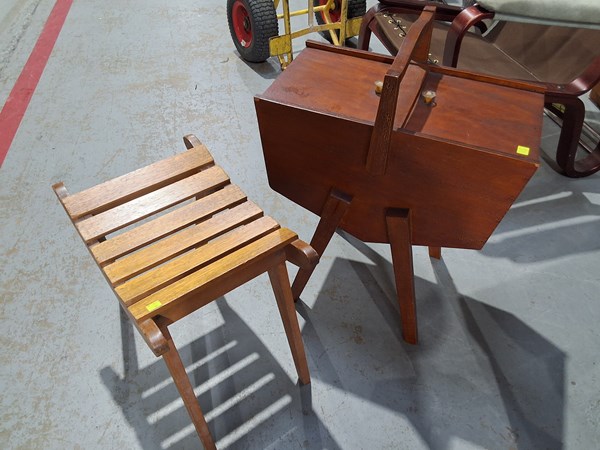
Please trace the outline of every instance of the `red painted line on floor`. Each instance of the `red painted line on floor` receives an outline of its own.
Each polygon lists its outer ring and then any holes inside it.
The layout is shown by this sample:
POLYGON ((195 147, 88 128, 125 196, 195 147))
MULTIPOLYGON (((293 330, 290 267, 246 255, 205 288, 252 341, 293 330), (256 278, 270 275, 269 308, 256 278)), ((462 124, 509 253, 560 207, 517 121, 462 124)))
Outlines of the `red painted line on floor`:
POLYGON ((72 4, 73 0, 57 0, 29 57, 20 75, 12 89, 0 113, 0 167, 1 167, 19 127, 51 53, 72 4))

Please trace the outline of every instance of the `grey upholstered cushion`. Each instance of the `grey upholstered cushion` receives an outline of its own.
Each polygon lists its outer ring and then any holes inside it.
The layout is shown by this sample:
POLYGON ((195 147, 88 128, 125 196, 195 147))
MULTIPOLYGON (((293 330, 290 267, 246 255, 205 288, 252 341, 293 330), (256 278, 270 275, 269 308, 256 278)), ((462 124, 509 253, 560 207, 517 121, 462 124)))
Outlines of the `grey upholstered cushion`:
POLYGON ((477 3, 489 10, 495 11, 495 18, 501 20, 507 20, 554 24, 559 24, 565 26, 571 26, 596 28, 600 28, 600 0, 482 0, 477 3))

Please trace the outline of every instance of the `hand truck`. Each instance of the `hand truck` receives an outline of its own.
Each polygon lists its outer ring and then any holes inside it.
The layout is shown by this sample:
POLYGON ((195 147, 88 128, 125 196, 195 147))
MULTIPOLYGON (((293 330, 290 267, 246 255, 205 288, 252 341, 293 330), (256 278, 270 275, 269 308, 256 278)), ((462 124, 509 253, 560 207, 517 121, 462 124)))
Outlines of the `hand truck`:
POLYGON ((242 58, 249 62, 264 62, 271 56, 277 56, 283 69, 293 60, 292 39, 314 32, 319 32, 324 37, 335 45, 342 45, 348 38, 359 35, 361 21, 366 9, 366 0, 308 0, 306 9, 290 10, 290 0, 227 0, 227 13, 230 32, 234 43, 242 58), (291 27, 291 17, 308 15, 308 27, 292 32, 291 27), (285 33, 279 36, 279 20, 283 20, 285 33))

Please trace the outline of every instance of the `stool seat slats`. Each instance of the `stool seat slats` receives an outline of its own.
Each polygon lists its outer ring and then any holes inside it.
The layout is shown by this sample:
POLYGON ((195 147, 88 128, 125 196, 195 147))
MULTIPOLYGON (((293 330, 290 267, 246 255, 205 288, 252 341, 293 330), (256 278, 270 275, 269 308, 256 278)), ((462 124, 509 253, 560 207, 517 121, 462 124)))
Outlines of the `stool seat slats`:
POLYGON ((197 225, 189 227, 182 231, 142 249, 134 254, 128 255, 105 267, 105 272, 110 281, 114 284, 118 284, 181 254, 195 246, 201 245, 218 236, 263 215, 262 210, 252 202, 246 202, 233 208, 223 212, 197 225))
POLYGON ((199 248, 189 252, 162 265, 146 272, 116 287, 115 291, 125 304, 129 305, 152 292, 157 290, 170 283, 187 275, 193 271, 218 259, 263 236, 279 227, 276 221, 269 217, 263 217, 243 227, 238 228, 231 232, 208 243, 199 248))
POLYGON ((228 183, 229 179, 223 170, 217 165, 206 170, 151 192, 91 217, 83 219, 76 224, 84 240, 88 243, 161 211, 196 196, 203 196, 228 183))
MULTIPOLYGON (((131 256, 135 261, 118 260, 114 265, 118 265, 121 261, 125 261, 125 265, 109 271, 112 266, 107 266, 106 275, 114 286, 120 285, 128 280, 134 281, 143 276, 142 280, 136 281, 144 285, 143 280, 148 279, 153 283, 151 274, 147 272, 156 267, 156 272, 160 272, 161 276, 171 277, 170 272, 178 267, 186 268, 190 270, 210 260, 202 255, 211 253, 213 248, 218 248, 219 250, 214 257, 226 254, 234 250, 238 247, 259 237, 270 231, 278 228, 279 224, 269 217, 263 217, 246 226, 235 229, 238 224, 234 222, 216 221, 208 226, 204 226, 208 221, 201 225, 185 231, 197 231, 195 238, 181 245, 177 242, 169 242, 167 246, 163 246, 161 241, 131 256), (208 242, 211 238, 215 238, 224 233, 228 233, 221 237, 208 242), (148 256, 148 260, 144 260, 144 256, 148 256)), ((263 212, 259 209, 252 212, 252 220, 263 212)))
POLYGON ((72 219, 76 220, 90 214, 95 214, 160 187, 186 177, 204 167, 214 163, 212 156, 205 147, 201 146, 193 148, 187 151, 137 170, 65 198, 63 202, 65 208, 72 219))
POLYGON ((119 300, 120 304, 156 356, 162 356, 205 449, 216 449, 215 444, 168 327, 177 321, 258 276, 268 271, 300 383, 306 384, 311 382, 286 268, 286 259, 300 266, 312 267, 317 263, 316 252, 289 229, 283 228, 272 218, 265 215, 261 208, 249 200, 240 188, 232 184, 224 170, 215 164, 211 155, 195 136, 189 135, 183 138, 188 151, 70 196, 62 183, 54 184, 53 189, 119 300))
POLYGON ((297 235, 288 229, 281 228, 220 259, 216 262, 194 272, 130 306, 129 310, 135 319, 141 321, 155 316, 158 312, 152 307, 160 302, 161 308, 165 309, 194 292, 200 285, 204 289, 209 289, 211 284, 218 283, 220 278, 229 275, 231 271, 243 270, 245 265, 261 258, 267 257, 297 239, 297 235))
POLYGON ((200 221, 227 208, 233 207, 246 200, 246 196, 240 188, 230 184, 209 196, 183 206, 151 221, 142 224, 133 229, 128 230, 105 241, 91 247, 92 254, 100 265, 104 265, 112 261, 168 235, 177 232, 195 222, 200 221))

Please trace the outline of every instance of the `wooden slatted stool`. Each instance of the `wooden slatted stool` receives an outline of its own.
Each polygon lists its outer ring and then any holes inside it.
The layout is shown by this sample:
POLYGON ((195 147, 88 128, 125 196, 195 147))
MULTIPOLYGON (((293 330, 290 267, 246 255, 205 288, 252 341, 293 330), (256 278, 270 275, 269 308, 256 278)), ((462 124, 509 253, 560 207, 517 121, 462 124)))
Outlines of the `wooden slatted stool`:
POLYGON ((289 261, 301 267, 312 267, 319 261, 316 252, 288 229, 283 228, 246 197, 239 187, 232 184, 224 170, 215 164, 211 155, 195 136, 189 135, 184 138, 187 151, 70 196, 62 183, 55 184, 53 188, 73 223, 119 299, 121 305, 155 354, 163 357, 199 436, 205 448, 216 448, 182 362, 167 327, 178 320, 264 272, 268 273, 275 295, 300 382, 306 384, 311 382, 285 262, 289 261))

